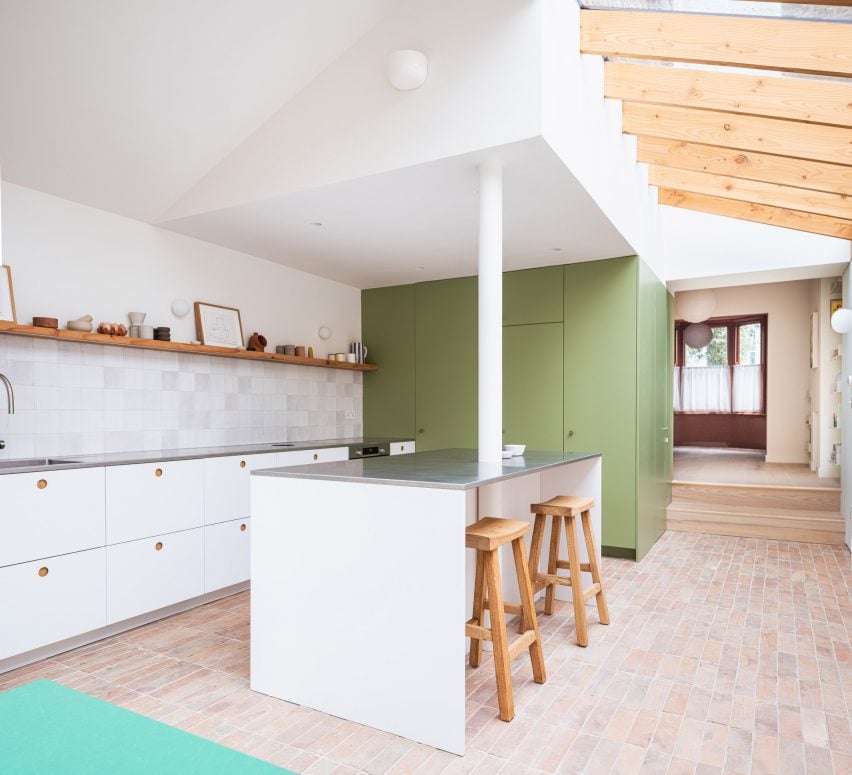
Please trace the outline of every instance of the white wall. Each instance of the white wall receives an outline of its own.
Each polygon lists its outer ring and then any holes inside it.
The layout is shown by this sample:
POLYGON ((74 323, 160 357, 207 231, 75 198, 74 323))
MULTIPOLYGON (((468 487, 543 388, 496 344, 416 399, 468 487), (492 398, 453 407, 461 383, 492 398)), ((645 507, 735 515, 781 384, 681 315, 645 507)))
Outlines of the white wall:
POLYGON ((839 429, 834 427, 834 416, 841 397, 835 392, 841 368, 841 360, 832 356, 833 351, 841 345, 841 337, 830 327, 830 302, 832 298, 839 298, 841 294, 839 277, 814 279, 810 283, 810 297, 811 311, 817 315, 818 325, 818 336, 815 356, 817 368, 812 368, 810 374, 811 405, 817 420, 814 430, 814 442, 811 458, 811 468, 823 477, 839 477, 839 467, 831 462, 832 446, 841 440, 839 429))
POLYGON ((768 314, 767 390, 767 462, 782 463, 808 463, 806 447, 809 439, 809 430, 806 422, 810 409, 808 397, 810 378, 810 316, 811 308, 810 281, 789 282, 720 288, 715 289, 716 306, 712 316, 717 317, 753 314, 768 314))
MULTIPOLYGON (((718 276, 804 267, 818 267, 829 264, 847 263, 849 259, 849 241, 841 239, 662 205, 659 209, 660 225, 663 241, 659 273, 668 282, 693 278, 703 278, 707 280, 691 287, 711 287, 713 276, 718 276)), ((686 284, 682 283, 675 287, 683 288, 686 284)))
POLYGON ((540 17, 535 3, 524 0, 429 0, 404 0, 400 4, 189 191, 161 220, 172 220, 196 213, 263 199, 513 142, 540 134, 540 17), (385 76, 387 54, 404 47, 422 50, 429 59, 429 78, 419 89, 408 92, 395 91, 385 76))
POLYGON ((2 262, 12 267, 18 322, 29 324, 33 316, 58 317, 61 324, 89 313, 98 321, 127 323, 127 311, 147 311, 146 323, 172 327, 172 340, 189 341, 196 339, 193 313, 180 321, 171 314, 172 301, 177 298, 215 303, 240 308, 245 337, 255 330, 265 334, 271 346, 287 343, 313 345, 317 355, 348 350, 348 342, 360 339, 360 290, 130 219, 4 182, 2 186, 2 262), (323 344, 316 332, 323 323, 332 329, 332 339, 323 344))
POLYGON ((648 187, 646 165, 636 164, 635 138, 622 135, 621 102, 604 99, 604 69, 602 57, 581 55, 579 43, 579 8, 577 3, 563 0, 546 0, 539 4, 542 14, 542 135, 601 208, 608 218, 659 277, 669 280, 662 268, 656 190, 648 187))

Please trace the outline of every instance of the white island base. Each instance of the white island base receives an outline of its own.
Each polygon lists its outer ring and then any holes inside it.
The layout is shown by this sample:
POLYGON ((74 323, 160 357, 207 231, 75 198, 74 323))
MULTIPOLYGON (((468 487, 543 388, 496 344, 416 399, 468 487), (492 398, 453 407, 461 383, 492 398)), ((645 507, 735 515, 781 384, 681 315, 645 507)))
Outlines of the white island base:
MULTIPOLYGON (((463 636, 464 622, 470 617, 475 553, 465 550, 465 526, 483 515, 530 520, 529 505, 562 494, 593 496, 597 504, 592 513, 596 536, 600 538, 601 457, 550 453, 527 453, 524 459, 477 465, 474 451, 449 450, 388 458, 263 471, 252 476, 251 688, 256 691, 386 731, 457 754, 465 751, 465 657, 469 642, 463 636)), ((519 600, 510 551, 504 557, 504 585, 508 601, 519 600)), ((570 589, 559 587, 558 597, 570 600, 570 589)))

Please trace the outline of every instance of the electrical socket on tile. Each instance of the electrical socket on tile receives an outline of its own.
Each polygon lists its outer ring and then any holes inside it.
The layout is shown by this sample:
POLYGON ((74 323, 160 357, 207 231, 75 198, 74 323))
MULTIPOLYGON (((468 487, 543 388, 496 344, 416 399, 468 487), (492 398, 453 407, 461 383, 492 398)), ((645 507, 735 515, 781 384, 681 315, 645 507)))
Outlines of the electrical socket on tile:
POLYGON ((356 415, 355 410, 349 409, 350 410, 345 410, 344 419, 347 420, 354 420, 356 419, 356 415))

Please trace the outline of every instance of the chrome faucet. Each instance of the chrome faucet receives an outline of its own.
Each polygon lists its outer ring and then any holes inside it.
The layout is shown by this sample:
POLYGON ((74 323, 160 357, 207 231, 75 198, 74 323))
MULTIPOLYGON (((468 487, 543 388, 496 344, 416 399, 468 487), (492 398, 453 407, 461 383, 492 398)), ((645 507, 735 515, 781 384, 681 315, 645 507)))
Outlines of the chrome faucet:
POLYGON ((7 395, 7 410, 10 415, 15 413, 14 391, 11 383, 7 377, 4 374, 0 373, 0 379, 5 387, 7 395))

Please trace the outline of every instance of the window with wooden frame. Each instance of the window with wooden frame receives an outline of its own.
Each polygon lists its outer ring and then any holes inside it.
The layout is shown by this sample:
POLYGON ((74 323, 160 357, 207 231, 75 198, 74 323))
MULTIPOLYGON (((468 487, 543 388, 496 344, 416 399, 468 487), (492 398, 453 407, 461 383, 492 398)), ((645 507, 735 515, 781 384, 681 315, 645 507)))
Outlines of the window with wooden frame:
POLYGON ((712 335, 710 343, 703 348, 692 348, 685 342, 684 331, 690 324, 684 320, 675 323, 675 411, 681 413, 712 414, 740 414, 765 415, 766 409, 767 315, 749 315, 743 316, 713 318, 705 322, 711 327, 712 335))

